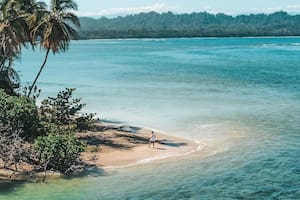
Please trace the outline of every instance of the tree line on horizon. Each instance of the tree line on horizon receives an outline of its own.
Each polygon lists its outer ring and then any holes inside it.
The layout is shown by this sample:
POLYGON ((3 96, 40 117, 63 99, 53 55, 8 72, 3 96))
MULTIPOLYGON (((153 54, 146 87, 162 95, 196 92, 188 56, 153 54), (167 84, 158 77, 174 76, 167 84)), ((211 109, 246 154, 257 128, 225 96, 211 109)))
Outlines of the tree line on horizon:
POLYGON ((270 14, 256 14, 232 16, 221 13, 217 14, 212 14, 205 12, 186 14, 176 14, 169 12, 160 14, 155 12, 143 13, 121 17, 110 18, 102 17, 98 19, 87 17, 80 17, 81 29, 79 33, 79 39, 100 39, 123 38, 161 38, 184 37, 235 37, 258 36, 300 36, 300 15, 291 15, 283 11, 281 11, 270 14))

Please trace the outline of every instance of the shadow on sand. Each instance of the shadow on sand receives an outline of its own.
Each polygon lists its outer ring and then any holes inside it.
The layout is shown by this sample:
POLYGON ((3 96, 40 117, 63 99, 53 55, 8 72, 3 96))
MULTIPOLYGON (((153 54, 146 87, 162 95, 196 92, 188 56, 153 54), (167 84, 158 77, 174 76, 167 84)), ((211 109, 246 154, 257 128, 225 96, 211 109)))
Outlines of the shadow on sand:
POLYGON ((120 149, 126 150, 132 148, 129 145, 117 143, 112 140, 103 138, 103 137, 95 135, 91 136, 87 135, 88 136, 81 136, 80 139, 86 142, 87 145, 99 146, 103 145, 111 147, 111 148, 120 149))
POLYGON ((80 137, 81 140, 85 141, 87 145, 98 146, 104 145, 105 146, 117 149, 126 150, 130 149, 134 146, 130 144, 147 144, 149 140, 150 139, 138 135, 138 131, 142 129, 138 127, 124 125, 124 126, 109 125, 97 124, 94 129, 94 130, 90 132, 93 134, 82 134, 80 137), (113 135, 114 136, 110 136, 104 135, 105 130, 106 131, 111 131, 109 130, 116 131, 113 135), (127 142, 122 142, 122 140, 124 141, 125 140, 127 142))
POLYGON ((185 143, 180 142, 182 143, 175 142, 171 140, 158 140, 157 142, 163 145, 169 146, 172 147, 179 147, 186 146, 189 144, 185 143))

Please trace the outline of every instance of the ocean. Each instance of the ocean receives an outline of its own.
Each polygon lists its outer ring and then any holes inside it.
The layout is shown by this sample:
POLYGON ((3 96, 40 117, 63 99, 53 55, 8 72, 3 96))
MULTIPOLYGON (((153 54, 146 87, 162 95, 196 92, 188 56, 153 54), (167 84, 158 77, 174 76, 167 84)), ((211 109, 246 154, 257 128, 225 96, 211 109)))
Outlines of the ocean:
MULTIPOLYGON (((55 96, 58 91, 67 88, 76 88, 75 97, 81 97, 86 104, 85 112, 95 112, 100 119, 111 122, 146 127, 163 131, 169 134, 193 140, 199 144, 198 152, 191 155, 173 159, 167 162, 159 161, 104 172, 101 176, 90 176, 78 178, 51 180, 47 183, 19 183, 0 185, 0 199, 23 199, 27 200, 42 199, 85 199, 90 200, 101 199, 300 199, 300 37, 263 37, 261 38, 206 38, 95 40, 72 41, 69 51, 63 54, 51 55, 44 71, 37 84, 42 91, 39 101, 49 96, 55 96)), ((32 81, 42 62, 44 53, 37 50, 33 53, 31 49, 25 49, 16 65, 24 85, 32 81)))

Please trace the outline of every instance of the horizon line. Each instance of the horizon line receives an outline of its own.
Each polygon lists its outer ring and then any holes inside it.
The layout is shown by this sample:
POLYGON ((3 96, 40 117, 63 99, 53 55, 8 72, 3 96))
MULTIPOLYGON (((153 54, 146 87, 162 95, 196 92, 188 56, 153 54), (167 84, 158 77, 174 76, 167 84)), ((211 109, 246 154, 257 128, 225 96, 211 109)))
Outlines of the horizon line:
POLYGON ((193 14, 196 13, 207 13, 213 15, 223 14, 229 16, 236 17, 242 15, 261 15, 259 14, 269 15, 280 12, 284 12, 290 15, 300 15, 300 12, 289 12, 284 10, 280 10, 269 12, 246 12, 237 14, 222 12, 211 12, 203 10, 204 11, 200 11, 182 12, 178 12, 169 10, 167 11, 158 11, 152 10, 154 11, 139 12, 127 13, 121 14, 101 15, 89 15, 79 14, 82 12, 74 12, 80 17, 99 18, 106 18, 111 19, 121 17, 133 16, 141 14, 146 14, 153 13, 162 14, 171 13, 175 15, 193 14))

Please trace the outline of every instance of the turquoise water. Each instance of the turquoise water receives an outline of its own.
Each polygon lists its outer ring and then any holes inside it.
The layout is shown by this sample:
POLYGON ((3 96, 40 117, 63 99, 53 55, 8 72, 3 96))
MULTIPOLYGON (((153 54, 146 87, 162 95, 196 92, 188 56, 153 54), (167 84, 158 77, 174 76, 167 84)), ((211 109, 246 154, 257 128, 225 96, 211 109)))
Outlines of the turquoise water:
MULTIPOLYGON (((107 120, 159 129, 171 134, 191 139, 199 143, 199 151, 190 156, 174 159, 168 162, 154 162, 107 172, 99 177, 87 177, 79 179, 53 180, 46 184, 24 184, 0 186, 0 199, 300 199, 300 193, 300 80, 300 37, 290 38, 213 38, 191 39, 170 39, 104 40, 74 41, 68 53, 51 56, 38 85, 42 90, 42 97, 52 96, 64 87, 77 87, 76 93, 87 103, 86 111, 96 112, 100 118, 107 120)), ((34 53, 26 49, 18 66, 25 84, 32 79, 42 61, 42 54, 34 53)))

